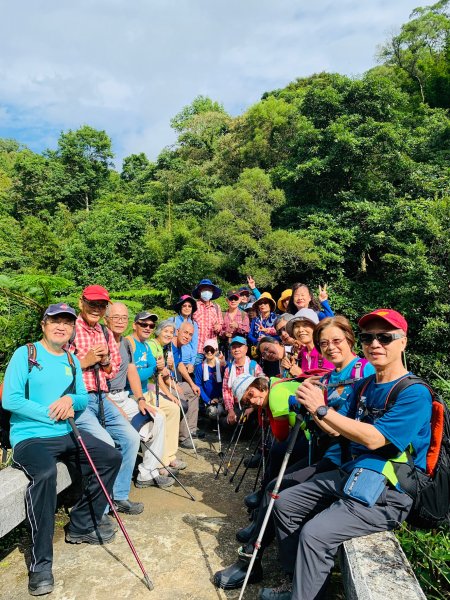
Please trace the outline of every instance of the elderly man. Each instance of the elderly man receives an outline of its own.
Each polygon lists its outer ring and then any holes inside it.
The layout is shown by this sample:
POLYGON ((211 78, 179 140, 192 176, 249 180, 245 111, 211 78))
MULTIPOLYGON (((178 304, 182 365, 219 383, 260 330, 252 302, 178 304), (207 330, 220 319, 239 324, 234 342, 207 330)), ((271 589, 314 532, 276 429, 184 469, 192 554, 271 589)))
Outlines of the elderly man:
MULTIPOLYGON (((84 410, 88 403, 88 395, 83 381, 80 363, 63 349, 74 331, 76 314, 73 308, 63 303, 51 305, 45 311, 41 325, 43 336, 39 342, 21 347, 14 353, 6 371, 2 403, 4 408, 11 411, 11 441, 13 449, 13 465, 23 470, 30 482, 26 494, 27 515, 30 523, 32 544, 29 569, 29 594, 36 596, 53 592, 54 582, 52 571, 53 555, 52 540, 53 536, 57 495, 56 490, 56 461, 63 460, 89 478, 82 496, 72 508, 66 534, 66 541, 73 543, 103 544, 113 540, 115 533, 109 519, 102 516, 106 506, 106 499, 86 457, 79 447, 67 419, 84 410)), ((107 490, 111 494, 114 480, 120 468, 121 456, 119 451, 88 433, 82 432, 84 441, 107 490)))
POLYGON ((132 347, 129 340, 121 336, 127 327, 129 318, 127 306, 122 303, 118 302, 108 305, 105 317, 105 321, 112 332, 115 340, 119 345, 121 360, 119 371, 115 378, 109 380, 108 385, 110 390, 109 397, 125 414, 128 419, 139 432, 141 439, 141 448, 144 460, 138 466, 139 473, 135 482, 136 487, 142 488, 152 486, 166 488, 173 485, 175 479, 160 474, 159 468, 163 466, 157 459, 163 457, 165 432, 165 417, 147 402, 143 394, 140 378, 134 361, 132 347), (127 388, 127 380, 133 394, 132 398, 127 388), (136 419, 141 414, 146 418, 136 419))
POLYGON ((185 320, 180 326, 175 337, 172 339, 172 348, 174 364, 174 368, 176 371, 176 378, 179 387, 182 393, 181 397, 187 404, 187 409, 185 413, 186 418, 180 424, 180 446, 184 448, 191 448, 193 447, 189 434, 189 430, 193 438, 202 438, 205 436, 204 432, 199 431, 197 427, 199 406, 200 388, 196 385, 182 360, 182 347, 190 343, 194 332, 194 328, 192 324, 185 320))
POLYGON ((120 365, 120 357, 119 348, 112 333, 107 328, 103 329, 99 322, 104 316, 110 300, 108 291, 100 285, 90 285, 83 290, 79 303, 80 313, 76 321, 75 331, 76 335, 70 347, 80 361, 83 372, 83 379, 89 394, 89 402, 86 410, 75 419, 79 427, 113 446, 117 444, 122 454, 122 465, 114 485, 114 500, 118 511, 133 515, 141 513, 144 509, 143 503, 129 501, 129 494, 132 476, 140 441, 139 435, 113 402, 108 399, 108 380, 113 379, 118 373, 120 365))
POLYGON ((431 394, 424 385, 401 387, 401 380, 409 374, 403 364, 402 355, 407 343, 407 322, 401 314, 391 309, 379 309, 362 317, 359 322, 361 332, 359 336, 365 356, 374 367, 377 374, 363 380, 350 395, 342 408, 337 412, 325 404, 323 390, 312 382, 305 382, 297 391, 297 398, 322 429, 331 435, 339 434, 349 442, 352 461, 343 465, 342 469, 318 474, 308 481, 281 492, 274 509, 274 517, 283 569, 293 580, 276 589, 264 589, 259 597, 265 600, 311 600, 323 596, 330 571, 339 545, 348 539, 394 528, 405 520, 412 505, 412 500, 402 489, 395 475, 391 460, 399 458, 409 447, 416 468, 425 470, 426 456, 430 440, 431 394), (387 399, 398 384, 395 402, 388 404, 387 399))
POLYGON ((223 328, 223 318, 221 309, 219 305, 211 301, 221 296, 222 290, 208 279, 202 279, 192 293, 193 298, 197 299, 197 309, 193 317, 198 326, 199 333, 198 337, 197 356, 194 364, 200 364, 204 358, 203 350, 205 341, 217 336, 223 328))

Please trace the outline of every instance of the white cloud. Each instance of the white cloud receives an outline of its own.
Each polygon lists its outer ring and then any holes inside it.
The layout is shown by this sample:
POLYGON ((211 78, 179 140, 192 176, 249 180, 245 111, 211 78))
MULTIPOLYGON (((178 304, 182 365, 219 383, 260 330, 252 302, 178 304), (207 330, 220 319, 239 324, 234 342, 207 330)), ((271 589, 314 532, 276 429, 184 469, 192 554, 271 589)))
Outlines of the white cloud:
POLYGON ((62 129, 76 128, 85 123, 106 130, 112 138, 119 157, 142 150, 154 158, 163 146, 173 142, 174 137, 169 125, 170 118, 199 94, 206 94, 224 103, 226 109, 235 114, 259 99, 263 92, 283 86, 297 77, 324 70, 353 74, 361 73, 373 65, 376 46, 384 41, 390 31, 406 21, 417 0, 342 0, 335 2, 324 0, 214 0, 80 0, 70 3, 45 0, 34 2, 17 1, 3 5, 0 26, 0 125, 0 135, 7 133, 40 149, 62 129))

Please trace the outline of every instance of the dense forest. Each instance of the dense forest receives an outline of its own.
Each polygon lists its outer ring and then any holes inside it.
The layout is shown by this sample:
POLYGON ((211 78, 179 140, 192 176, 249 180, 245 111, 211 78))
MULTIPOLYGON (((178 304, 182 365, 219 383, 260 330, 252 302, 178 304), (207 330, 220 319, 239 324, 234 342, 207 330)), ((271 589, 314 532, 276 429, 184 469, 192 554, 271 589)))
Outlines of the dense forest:
POLYGON ((356 79, 328 72, 297 79, 284 88, 270 91, 240 116, 231 117, 219 102, 199 95, 170 121, 177 134, 177 144, 162 150, 154 163, 142 153, 125 157, 121 171, 114 169, 112 143, 106 132, 86 126, 61 133, 56 148, 38 154, 10 139, 0 139, 0 356, 3 366, 17 345, 35 336, 42 307, 58 297, 76 303, 81 287, 94 283, 106 285, 115 299, 124 299, 134 311, 144 306, 167 314, 178 294, 191 290, 200 278, 209 277, 225 288, 245 282, 245 274, 252 274, 260 288, 278 294, 297 280, 316 287, 327 282, 332 307, 355 321, 357 316, 380 305, 391 306, 405 313, 410 323, 409 365, 438 384, 435 373, 450 380, 449 342, 450 332, 449 270, 450 232, 450 21, 447 0, 416 10, 399 32, 378 49, 378 65, 356 79))

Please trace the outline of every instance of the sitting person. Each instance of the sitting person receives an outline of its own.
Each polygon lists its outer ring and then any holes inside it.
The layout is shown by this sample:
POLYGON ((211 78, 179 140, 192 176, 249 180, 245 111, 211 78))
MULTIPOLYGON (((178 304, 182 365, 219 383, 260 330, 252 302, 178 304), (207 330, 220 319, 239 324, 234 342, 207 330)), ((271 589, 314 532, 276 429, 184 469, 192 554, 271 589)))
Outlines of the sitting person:
MULTIPOLYGON (((67 420, 86 409, 89 400, 78 359, 68 354, 64 348, 74 331, 76 316, 74 309, 63 303, 48 306, 41 323, 43 337, 39 342, 16 350, 6 370, 2 402, 3 408, 11 412, 10 425, 10 438, 13 451, 13 465, 22 470, 30 481, 26 494, 26 505, 32 541, 28 588, 30 594, 35 596, 52 593, 54 585, 52 570, 53 558, 53 539, 57 498, 57 460, 63 460, 88 478, 81 497, 72 508, 66 532, 66 541, 73 543, 107 544, 114 539, 115 529, 109 518, 104 515, 107 501, 84 453, 78 443, 67 420)), ((86 432, 81 431, 83 440, 105 486, 110 496, 122 459, 120 451, 86 432)))
POLYGON ((316 313, 311 309, 300 309, 286 324, 286 330, 287 334, 295 339, 299 345, 300 349, 297 356, 291 356, 290 363, 286 358, 282 360, 282 365, 289 373, 291 377, 297 377, 307 372, 317 369, 332 369, 333 365, 328 361, 324 357, 314 345, 313 335, 315 328, 319 323, 319 319, 316 313))
POLYGON ((201 364, 196 366, 194 377, 196 385, 200 388, 200 397, 206 414, 211 418, 215 419, 217 415, 217 410, 219 410, 219 402, 222 397, 222 385, 225 363, 223 355, 218 352, 218 347, 216 337, 205 341, 204 351, 205 359, 201 364))
POLYGON ((174 322, 176 331, 177 331, 181 324, 186 321, 190 322, 194 328, 194 332, 191 341, 183 347, 182 356, 182 360, 188 370, 189 373, 193 373, 197 353, 199 332, 198 325, 193 318, 193 316, 197 309, 197 301, 191 296, 185 293, 178 301, 175 305, 176 316, 172 318, 174 322))
POLYGON ((228 310, 223 313, 223 324, 219 336, 221 343, 221 348, 226 360, 229 360, 229 347, 232 337, 236 335, 245 336, 249 333, 250 325, 248 316, 245 310, 239 310, 239 294, 236 290, 232 290, 227 293, 227 298, 228 310))
POLYGON ((293 355, 292 351, 292 347, 285 347, 279 339, 271 336, 265 336, 259 339, 257 350, 257 355, 259 358, 258 362, 260 363, 265 374, 270 377, 273 376, 285 378, 290 377, 289 368, 290 368, 293 355))
POLYGON ((228 425, 234 425, 238 420, 242 411, 238 403, 236 403, 232 390, 233 383, 238 376, 242 374, 250 374, 254 376, 258 376, 263 374, 262 369, 258 363, 247 356, 247 342, 245 338, 241 336, 235 336, 231 341, 230 345, 231 349, 232 362, 228 364, 225 370, 222 389, 224 407, 227 414, 226 421, 228 425))
POLYGON ((258 310, 258 316, 252 320, 248 337, 249 342, 256 347, 259 339, 265 335, 276 335, 276 332, 274 328, 274 323, 277 317, 275 313, 275 302, 270 293, 264 292, 252 306, 258 310))
POLYGON ((314 310, 317 314, 319 320, 334 316, 334 313, 329 305, 328 298, 327 287, 325 284, 323 287, 319 286, 319 295, 317 300, 312 294, 309 289, 305 284, 299 283, 295 283, 292 288, 292 294, 286 312, 295 315, 300 310, 306 308, 314 310))
MULTIPOLYGON (((242 586, 255 543, 263 523, 275 481, 287 448, 288 440, 282 441, 287 432, 283 427, 283 415, 289 412, 289 387, 296 389, 296 382, 287 382, 286 391, 283 398, 283 384, 271 379, 270 387, 256 379, 252 382, 249 378, 243 385, 242 404, 256 404, 260 396, 258 390, 264 392, 261 404, 269 413, 272 419, 276 414, 276 420, 272 422, 277 439, 274 443, 269 458, 269 465, 264 494, 259 494, 257 518, 248 526, 237 532, 237 539, 245 544, 238 551, 238 561, 229 567, 216 573, 214 580, 217 586, 227 589, 234 589, 242 586)), ((346 317, 338 316, 322 320, 314 332, 314 343, 335 367, 330 373, 323 376, 320 381, 326 386, 326 404, 336 410, 340 409, 352 391, 357 381, 374 373, 375 369, 366 359, 362 359, 354 355, 355 335, 346 317)), ((343 445, 340 438, 328 436, 311 422, 308 427, 314 440, 314 464, 309 465, 309 458, 305 460, 309 448, 303 443, 304 437, 300 433, 290 458, 289 465, 281 484, 280 491, 305 481, 318 472, 339 467, 348 458, 342 455, 343 445)), ((267 525, 255 563, 252 569, 251 581, 256 582, 262 578, 261 560, 264 552, 275 536, 274 523, 271 519, 267 525)))
POLYGON ((161 475, 159 469, 164 467, 155 456, 162 458, 164 453, 165 427, 165 415, 149 404, 143 394, 142 386, 138 371, 134 362, 133 349, 129 339, 123 338, 122 335, 128 325, 129 316, 127 307, 122 303, 117 302, 109 304, 105 316, 105 322, 113 334, 118 345, 121 358, 120 368, 116 376, 108 381, 109 397, 118 407, 136 429, 135 422, 140 425, 138 429, 141 439, 141 448, 144 460, 138 466, 139 473, 134 484, 139 488, 153 486, 164 488, 172 486, 174 482, 173 478, 161 475), (126 389, 128 383, 134 396, 130 397, 130 391, 126 389), (136 419, 136 415, 142 415, 148 419, 136 419), (154 452, 150 452, 149 447, 154 452))
POLYGON ((351 460, 343 464, 341 468, 318 473, 305 482, 282 491, 275 503, 273 515, 283 569, 288 577, 284 589, 264 589, 259 597, 264 599, 293 600, 318 598, 325 593, 327 581, 338 549, 342 542, 352 538, 393 529, 405 521, 414 500, 404 491, 412 469, 425 470, 431 430, 430 424, 432 399, 429 389, 422 384, 400 387, 400 382, 409 374, 403 363, 403 354, 407 341, 407 322, 401 314, 391 309, 378 309, 359 319, 360 338, 365 356, 375 368, 376 374, 364 380, 349 395, 341 409, 337 411, 326 405, 323 391, 313 383, 305 382, 296 392, 297 400, 325 432, 333 436, 338 434, 349 441, 351 460), (406 480, 400 471, 395 471, 393 460, 406 461, 406 449, 415 466, 406 468, 406 480), (395 386, 399 386, 395 401, 388 405, 387 400, 395 386))

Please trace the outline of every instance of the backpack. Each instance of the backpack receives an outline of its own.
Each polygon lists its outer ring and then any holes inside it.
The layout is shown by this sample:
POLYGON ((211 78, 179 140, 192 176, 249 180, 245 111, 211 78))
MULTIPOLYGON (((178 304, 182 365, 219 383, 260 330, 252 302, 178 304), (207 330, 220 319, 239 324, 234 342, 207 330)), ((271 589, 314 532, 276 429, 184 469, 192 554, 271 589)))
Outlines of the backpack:
MULTIPOLYGON (((0 447, 2 450, 2 462, 5 462, 7 450, 11 448, 10 437, 10 422, 11 412, 3 408, 2 403, 3 383, 0 392, 0 447)), ((29 400, 29 376, 33 368, 35 367, 42 371, 42 367, 38 362, 36 358, 37 354, 35 343, 26 343, 28 354, 27 360, 28 364, 28 375, 25 387, 25 398, 29 400)), ((76 379, 76 367, 71 353, 66 350, 67 358, 72 370, 72 374, 73 378, 71 383, 62 394, 73 393, 76 379)))
MULTIPOLYGON (((406 375, 392 387, 386 399, 385 408, 386 413, 394 405, 399 393, 413 385, 423 385, 428 389, 432 397, 431 430, 430 444, 427 452, 426 463, 426 471, 423 472, 415 467, 409 449, 404 453, 406 460, 402 462, 397 462, 401 457, 391 460, 396 475, 401 487, 413 500, 413 504, 407 520, 412 525, 427 529, 433 529, 442 524, 450 522, 450 411, 444 400, 422 379, 414 375, 406 375)), ((358 391, 358 403, 366 388, 375 376, 368 377, 358 391)))

